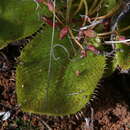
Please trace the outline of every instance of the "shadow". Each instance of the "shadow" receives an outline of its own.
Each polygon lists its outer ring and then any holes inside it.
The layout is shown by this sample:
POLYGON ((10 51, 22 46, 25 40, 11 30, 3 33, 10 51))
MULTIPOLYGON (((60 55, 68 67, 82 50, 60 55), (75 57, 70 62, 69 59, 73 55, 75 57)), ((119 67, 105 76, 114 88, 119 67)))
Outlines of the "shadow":
POLYGON ((94 96, 96 93, 96 99, 95 97, 92 103, 92 107, 96 110, 94 111, 104 110, 110 108, 114 108, 118 103, 123 104, 125 103, 128 107, 128 110, 130 110, 130 72, 127 74, 122 74, 118 72, 120 71, 116 70, 110 77, 103 79, 102 80, 99 87, 95 93, 94 96))

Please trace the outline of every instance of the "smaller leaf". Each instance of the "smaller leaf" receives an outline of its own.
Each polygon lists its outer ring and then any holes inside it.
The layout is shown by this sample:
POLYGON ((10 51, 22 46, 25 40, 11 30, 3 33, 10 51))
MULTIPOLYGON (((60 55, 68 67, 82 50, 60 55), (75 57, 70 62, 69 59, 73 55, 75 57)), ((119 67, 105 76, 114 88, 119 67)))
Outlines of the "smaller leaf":
POLYGON ((120 35, 119 40, 126 40, 126 37, 125 36, 121 36, 120 35))
POLYGON ((87 37, 92 38, 96 37, 96 32, 91 29, 88 29, 84 31, 84 35, 87 37))
POLYGON ((77 40, 80 41, 84 36, 84 34, 82 30, 80 30, 78 34, 77 40))
POLYGON ((86 57, 87 56, 87 52, 85 50, 81 50, 80 55, 81 53, 81 58, 86 57))
MULTIPOLYGON (((52 19, 51 19, 47 17, 43 16, 42 19, 44 22, 52 27, 53 27, 53 23, 52 19)), ((58 27, 59 25, 59 23, 54 23, 54 27, 58 27)))
POLYGON ((67 35, 69 31, 69 26, 68 28, 67 26, 63 28, 60 32, 60 39, 62 39, 67 35))
POLYGON ((88 45, 87 48, 89 50, 95 54, 100 54, 100 52, 96 47, 92 45, 88 45))
POLYGON ((49 11, 53 12, 54 10, 55 12, 54 5, 50 0, 48 3, 47 1, 47 4, 49 11))

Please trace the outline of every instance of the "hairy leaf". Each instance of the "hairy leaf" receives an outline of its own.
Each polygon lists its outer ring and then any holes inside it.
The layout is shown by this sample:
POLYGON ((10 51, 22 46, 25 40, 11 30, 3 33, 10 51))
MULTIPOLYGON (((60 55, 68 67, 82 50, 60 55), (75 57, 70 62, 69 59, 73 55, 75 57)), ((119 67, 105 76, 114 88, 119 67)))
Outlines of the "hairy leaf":
POLYGON ((116 47, 118 49, 122 49, 122 51, 118 52, 116 52, 115 61, 114 59, 115 63, 115 66, 117 66, 121 67, 122 70, 126 70, 130 68, 130 47, 126 45, 121 44, 117 44, 116 47))
POLYGON ((30 44, 26 46, 21 55, 19 59, 21 63, 17 66, 16 81, 16 87, 18 103, 21 104, 23 111, 51 115, 67 115, 75 113, 85 106, 85 105, 90 99, 98 83, 102 76, 104 71, 105 59, 103 56, 95 56, 91 53, 88 54, 88 57, 81 59, 80 57, 76 57, 70 58, 72 57, 71 48, 72 48, 67 37, 62 40, 59 39, 59 32, 55 30, 54 42, 53 47, 55 56, 56 57, 52 56, 52 60, 50 63, 50 49, 51 37, 52 29, 47 26, 44 30, 44 34, 39 34, 30 44), (51 66, 49 72, 48 71, 51 62, 51 66), (79 72, 79 75, 76 73, 79 72))

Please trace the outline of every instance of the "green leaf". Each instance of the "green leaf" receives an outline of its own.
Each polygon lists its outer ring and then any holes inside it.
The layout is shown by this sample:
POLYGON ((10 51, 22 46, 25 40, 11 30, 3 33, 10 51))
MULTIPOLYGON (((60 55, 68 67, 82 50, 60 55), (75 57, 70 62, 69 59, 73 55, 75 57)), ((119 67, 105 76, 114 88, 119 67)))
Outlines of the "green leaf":
POLYGON ((123 51, 124 52, 120 51, 122 52, 116 52, 116 53, 114 61, 115 66, 117 66, 121 67, 122 70, 126 70, 130 68, 130 46, 125 45, 121 44, 117 44, 116 47, 116 49, 122 49, 123 51))
MULTIPOLYGON (((130 46, 126 45, 122 43, 119 44, 118 42, 116 45, 116 49, 121 49, 124 51, 122 52, 123 51, 119 52, 120 51, 116 52, 116 54, 114 62, 115 67, 119 66, 119 68, 120 66, 122 70, 125 70, 130 69, 130 46)), ((121 19, 118 23, 118 29, 120 30, 129 26, 130 16, 129 12, 126 16, 125 14, 125 17, 121 19)), ((125 32, 122 32, 117 35, 121 36, 119 35, 124 36, 125 36, 127 40, 129 38, 130 34, 130 30, 126 30, 125 32)))
MULTIPOLYGON (((101 5, 101 9, 99 10, 99 14, 104 15, 106 15, 108 13, 113 13, 111 12, 116 13, 117 11, 117 9, 120 4, 121 0, 103 0, 103 1, 101 5)), ((100 0, 100 1, 101 1, 102 0, 100 0)))
POLYGON ((64 40, 59 40, 59 32, 55 30, 54 42, 54 46, 58 45, 54 49, 55 56, 60 58, 55 61, 53 56, 52 59, 50 72, 48 75, 48 70, 50 62, 50 51, 51 37, 52 29, 47 26, 44 30, 44 34, 39 34, 30 44, 25 47, 19 59, 19 61, 22 63, 17 66, 16 79, 16 88, 18 103, 21 104, 22 111, 29 112, 38 113, 56 116, 63 115, 67 115, 75 113, 85 106, 85 105, 90 99, 97 85, 103 74, 104 70, 105 61, 105 57, 101 56, 93 56, 90 52, 87 58, 81 59, 79 55, 79 57, 70 58, 72 57, 71 49, 72 47, 67 38, 62 39, 64 40), (59 44, 63 46, 63 48, 58 46, 59 44), (67 48, 68 52, 64 50, 67 48), (79 75, 75 74, 79 72, 79 75), (69 51, 69 56, 68 54, 69 51))
POLYGON ((41 25, 43 23, 41 20, 41 15, 50 15, 47 8, 42 5, 39 5, 38 9, 37 7, 37 3, 36 5, 35 0, 0 0, 0 48, 1 48, 7 45, 8 42, 22 38, 32 34, 33 33, 38 30, 38 29, 41 25))

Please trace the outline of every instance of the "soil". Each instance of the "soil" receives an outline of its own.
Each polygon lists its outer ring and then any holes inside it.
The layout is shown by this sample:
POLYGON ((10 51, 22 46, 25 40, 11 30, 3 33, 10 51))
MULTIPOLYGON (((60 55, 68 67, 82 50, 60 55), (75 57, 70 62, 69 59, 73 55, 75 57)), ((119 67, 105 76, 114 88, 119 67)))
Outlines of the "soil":
POLYGON ((130 86, 129 88, 130 82, 129 84, 130 78, 130 73, 124 74, 119 73, 118 69, 109 77, 105 79, 102 79, 100 84, 98 88, 96 89, 92 99, 88 105, 79 112, 77 114, 69 116, 63 117, 52 117, 22 112, 17 104, 17 102, 15 90, 15 75, 16 57, 20 54, 19 47, 14 44, 13 45, 9 45, 9 46, 0 51, 0 106, 0 110, 1 112, 5 112, 9 111, 12 115, 5 121, 2 120, 2 116, 0 116, 0 130, 48 130, 46 129, 53 130, 129 130, 130 128, 130 101, 129 103, 130 97, 130 86))

